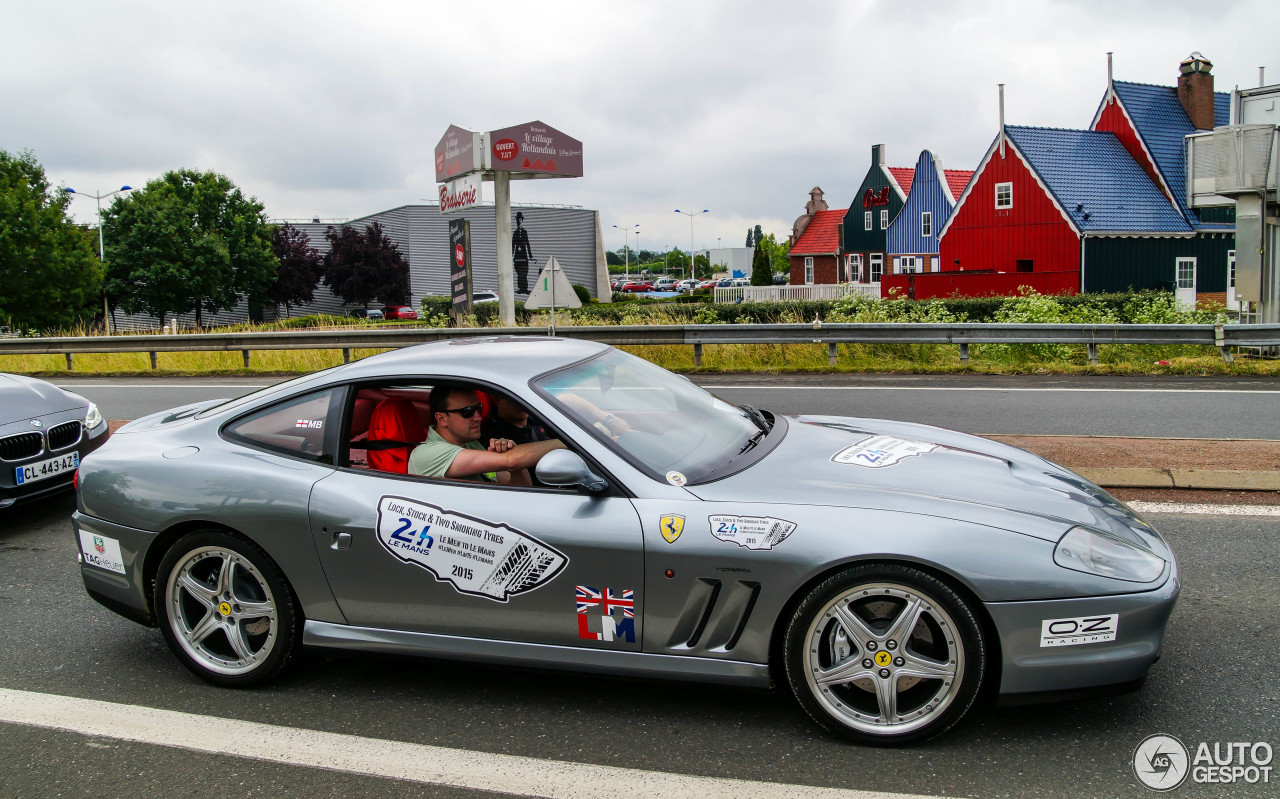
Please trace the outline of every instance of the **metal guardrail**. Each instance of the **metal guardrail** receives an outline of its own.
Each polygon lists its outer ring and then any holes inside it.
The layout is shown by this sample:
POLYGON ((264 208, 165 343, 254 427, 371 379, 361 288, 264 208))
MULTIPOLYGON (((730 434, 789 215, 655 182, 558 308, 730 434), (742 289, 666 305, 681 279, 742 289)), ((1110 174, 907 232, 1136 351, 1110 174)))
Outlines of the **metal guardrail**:
MULTIPOLYGON (((856 323, 746 324, 601 326, 575 326, 555 328, 556 336, 590 340, 613 345, 692 345, 696 365, 701 365, 703 348, 707 344, 826 344, 831 365, 835 365, 839 344, 947 344, 959 346, 962 361, 967 361, 970 344, 1086 344, 1091 363, 1098 363, 1097 346, 1112 344, 1197 345, 1218 347, 1226 363, 1233 361, 1231 347, 1280 347, 1280 325, 1165 325, 856 323)), ((149 353, 154 370, 159 352, 214 351, 240 351, 247 369, 252 350, 341 350, 347 362, 353 349, 390 349, 453 338, 541 334, 548 329, 526 328, 421 328, 314 330, 268 332, 127 335, 90 337, 22 338, 0 340, 0 355, 27 354, 64 354, 68 370, 74 369, 74 353, 149 353)))

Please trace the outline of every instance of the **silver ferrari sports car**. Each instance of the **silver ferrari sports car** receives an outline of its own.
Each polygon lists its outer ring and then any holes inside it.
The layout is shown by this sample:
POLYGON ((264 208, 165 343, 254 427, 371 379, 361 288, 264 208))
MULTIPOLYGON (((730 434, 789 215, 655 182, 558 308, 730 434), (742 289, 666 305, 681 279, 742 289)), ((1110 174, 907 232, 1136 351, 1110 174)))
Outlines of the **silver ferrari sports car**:
POLYGON ((15 503, 70 488, 81 458, 107 440, 108 426, 96 406, 85 398, 42 380, 0 372, 0 467, 0 509, 15 503))
POLYGON ((302 648, 368 651, 757 687, 785 684, 817 723, 863 744, 902 744, 938 734, 961 720, 980 696, 1032 701, 1134 689, 1155 661, 1181 584, 1174 554, 1156 530, 1103 490, 1061 467, 1018 449, 935 427, 862 418, 782 415, 727 403, 683 378, 607 345, 533 336, 455 340, 406 348, 289 381, 231 401, 192 405, 133 421, 80 464, 75 525, 85 587, 102 605, 161 632, 179 660, 202 678, 226 686, 249 686, 278 675, 302 648), (485 449, 478 432, 499 412, 535 427, 551 440, 509 447, 511 473, 463 475, 450 464, 483 464, 512 440, 485 449))

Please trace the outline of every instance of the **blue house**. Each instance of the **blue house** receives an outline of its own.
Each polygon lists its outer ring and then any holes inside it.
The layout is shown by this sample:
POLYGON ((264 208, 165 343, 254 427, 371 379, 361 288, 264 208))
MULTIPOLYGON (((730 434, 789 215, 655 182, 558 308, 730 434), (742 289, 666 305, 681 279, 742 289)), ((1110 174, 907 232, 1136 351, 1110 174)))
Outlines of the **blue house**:
POLYGON ((940 160, 927 148, 919 156, 905 204, 888 228, 887 249, 893 274, 928 272, 939 272, 939 234, 973 174, 973 170, 944 170, 940 160))

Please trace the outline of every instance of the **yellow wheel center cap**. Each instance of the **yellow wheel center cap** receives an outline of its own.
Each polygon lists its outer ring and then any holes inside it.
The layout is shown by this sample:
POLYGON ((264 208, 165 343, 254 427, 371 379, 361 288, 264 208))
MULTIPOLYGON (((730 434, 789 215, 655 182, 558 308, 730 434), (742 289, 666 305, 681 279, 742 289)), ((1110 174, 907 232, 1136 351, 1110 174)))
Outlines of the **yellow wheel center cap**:
POLYGON ((221 615, 225 616, 229 616, 231 614, 232 610, 231 604, 225 601, 219 604, 218 609, 221 615))
POLYGON ((877 665, 881 667, 885 667, 889 666, 892 660, 892 657, 888 651, 882 650, 875 654, 874 660, 877 665))

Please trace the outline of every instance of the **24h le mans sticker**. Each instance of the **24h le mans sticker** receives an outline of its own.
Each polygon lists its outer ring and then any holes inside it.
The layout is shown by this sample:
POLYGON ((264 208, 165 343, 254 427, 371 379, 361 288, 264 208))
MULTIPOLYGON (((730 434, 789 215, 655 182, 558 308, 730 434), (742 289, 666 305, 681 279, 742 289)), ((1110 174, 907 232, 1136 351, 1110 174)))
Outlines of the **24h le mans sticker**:
POLYGON ((884 435, 875 435, 862 440, 836 453, 830 460, 837 463, 857 465, 868 468, 884 468, 895 464, 908 457, 925 454, 939 448, 934 444, 884 435))
POLYGON ((719 540, 737 544, 751 550, 769 550, 787 538, 798 527, 794 522, 768 517, 721 515, 708 516, 711 534, 719 540))
POLYGON ((402 497, 385 496, 379 501, 378 540, 397 559, 425 568, 439 580, 451 583, 458 592, 504 602, 511 596, 530 591, 552 580, 567 564, 567 557, 549 545, 511 527, 474 518, 402 497))

